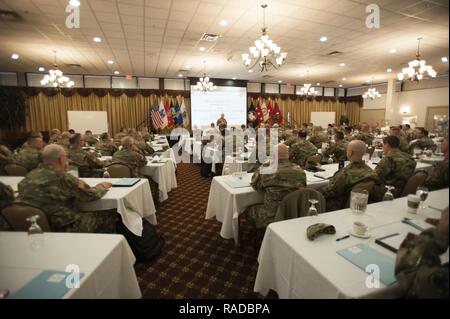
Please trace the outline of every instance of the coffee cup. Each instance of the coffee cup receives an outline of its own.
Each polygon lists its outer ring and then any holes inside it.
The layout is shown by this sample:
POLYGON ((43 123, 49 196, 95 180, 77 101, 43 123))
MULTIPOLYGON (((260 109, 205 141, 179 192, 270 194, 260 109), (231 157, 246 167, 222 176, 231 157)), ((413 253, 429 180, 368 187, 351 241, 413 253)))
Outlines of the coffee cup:
POLYGON ((364 223, 360 222, 356 221, 358 222, 354 222, 353 227, 353 233, 357 235, 365 235, 367 231, 368 228, 364 223))
POLYGON ((417 195, 413 194, 411 194, 407 197, 408 213, 415 214, 416 214, 420 203, 420 199, 417 195))

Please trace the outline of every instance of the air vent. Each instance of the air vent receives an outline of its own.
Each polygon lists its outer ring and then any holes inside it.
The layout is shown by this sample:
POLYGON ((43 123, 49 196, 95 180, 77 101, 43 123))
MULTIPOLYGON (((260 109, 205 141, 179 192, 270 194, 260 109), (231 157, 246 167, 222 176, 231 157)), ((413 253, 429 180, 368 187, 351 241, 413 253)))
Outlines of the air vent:
POLYGON ((324 82, 324 84, 329 84, 336 83, 336 81, 332 80, 324 82))
POLYGON ((81 65, 79 64, 66 64, 67 67, 76 68, 81 68, 81 65))
POLYGON ((0 20, 10 21, 14 21, 21 20, 21 18, 17 13, 12 11, 0 10, 0 20))
POLYGON ((329 56, 334 56, 342 54, 342 52, 338 51, 333 51, 327 54, 329 56))
POLYGON ((220 37, 219 35, 213 34, 204 33, 200 39, 200 41, 205 41, 212 42, 217 41, 220 37))

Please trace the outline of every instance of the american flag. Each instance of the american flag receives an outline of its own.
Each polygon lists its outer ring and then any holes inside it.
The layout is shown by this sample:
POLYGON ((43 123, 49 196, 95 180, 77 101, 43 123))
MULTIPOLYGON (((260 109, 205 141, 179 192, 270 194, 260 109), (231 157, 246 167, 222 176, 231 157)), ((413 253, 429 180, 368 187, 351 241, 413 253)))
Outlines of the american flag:
POLYGON ((155 129, 159 129, 162 126, 163 122, 159 111, 159 107, 158 104, 156 104, 152 106, 152 110, 151 115, 153 126, 155 129))

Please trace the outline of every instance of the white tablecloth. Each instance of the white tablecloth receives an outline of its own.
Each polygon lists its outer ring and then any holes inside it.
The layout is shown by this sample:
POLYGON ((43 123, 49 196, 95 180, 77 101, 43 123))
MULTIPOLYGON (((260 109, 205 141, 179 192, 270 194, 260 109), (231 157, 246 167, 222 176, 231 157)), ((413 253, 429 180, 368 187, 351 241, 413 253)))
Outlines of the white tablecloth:
POLYGON ((73 288, 67 292, 63 298, 141 298, 141 293, 133 266, 135 258, 125 238, 121 235, 62 233, 44 233, 44 243, 41 249, 32 251, 27 232, 0 232, 0 289, 9 289, 11 296, 42 271, 48 270, 65 272, 68 265, 75 264, 84 275, 81 279, 79 288, 73 288))
MULTIPOLYGON (((270 224, 267 229, 258 257, 259 266, 253 291, 266 295, 270 289, 276 291, 281 298, 361 298, 380 291, 375 288, 369 288, 365 285, 368 274, 336 253, 336 251, 348 248, 360 243, 364 243, 395 260, 395 254, 374 242, 376 238, 399 232, 404 238, 408 232, 421 233, 416 229, 400 221, 405 217, 415 218, 423 220, 427 217, 439 218, 441 213, 437 210, 427 209, 416 214, 407 214, 407 208, 406 197, 389 202, 382 202, 369 205, 365 214, 354 214, 349 209, 323 214, 319 216, 293 219, 270 224), (306 227, 319 222, 335 225, 336 235, 321 235, 313 241, 308 240, 306 236, 306 227), (370 238, 364 239, 353 237, 336 242, 336 238, 346 235, 351 228, 353 223, 358 220, 369 226, 370 238)), ((443 209, 448 205, 448 189, 430 193, 426 202, 443 209)), ((448 260, 448 252, 442 260, 448 260)), ((384 284, 380 282, 380 288, 385 288, 384 284)))
MULTIPOLYGON (((119 213, 125 226, 132 232, 138 236, 142 236, 142 218, 146 218, 151 224, 157 224, 156 215, 156 211, 153 200, 149 183, 147 179, 141 179, 138 183, 131 187, 111 187, 108 191, 101 199, 90 202, 77 203, 77 205, 80 211, 96 211, 114 209, 119 213)), ((17 191, 17 185, 24 177, 7 177, 1 176, 0 181, 10 186, 17 191)), ((86 178, 80 178, 90 186, 94 186, 103 182, 112 182, 121 179, 86 178)))
MULTIPOLYGON (((263 202, 263 194, 255 191, 251 186, 247 187, 232 189, 224 181, 236 179, 236 177, 228 175, 226 176, 218 176, 214 177, 211 183, 206 214, 206 220, 214 217, 222 223, 220 235, 226 239, 234 239, 236 244, 238 241, 238 215, 244 211, 249 206, 263 202)), ((307 179, 307 187, 316 189, 320 187, 328 184, 328 180, 314 176, 314 172, 305 171, 307 179)), ((327 175, 332 176, 338 169, 338 164, 321 165, 327 175)), ((431 164, 419 163, 415 170, 431 168, 431 164)), ((251 181, 252 172, 244 178, 249 182, 251 181)), ((369 163, 373 169, 376 165, 369 163)))
POLYGON ((152 157, 147 157, 148 162, 146 166, 140 168, 139 171, 140 174, 151 177, 154 182, 158 184, 159 194, 159 201, 161 202, 168 199, 168 193, 173 189, 177 188, 177 183, 175 171, 175 166, 170 158, 162 158, 162 163, 151 163, 152 157))

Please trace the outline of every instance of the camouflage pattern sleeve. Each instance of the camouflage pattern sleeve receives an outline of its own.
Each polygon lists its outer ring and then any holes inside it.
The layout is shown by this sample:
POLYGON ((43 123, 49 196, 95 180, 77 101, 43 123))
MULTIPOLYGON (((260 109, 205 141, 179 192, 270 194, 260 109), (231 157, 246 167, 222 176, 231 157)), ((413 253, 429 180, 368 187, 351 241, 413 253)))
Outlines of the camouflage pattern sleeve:
POLYGON ((449 187, 449 164, 448 159, 444 160, 444 161, 434 164, 431 174, 428 177, 425 183, 425 187, 426 186, 431 190, 435 190, 444 188, 449 187))
POLYGON ((107 190, 100 184, 94 187, 91 187, 82 180, 77 178, 70 174, 66 173, 62 179, 60 185, 61 189, 60 190, 63 194, 69 197, 72 196, 78 201, 83 202, 87 202, 99 199, 106 194, 107 190))
POLYGON ((377 166, 376 165, 375 171, 379 177, 383 180, 385 180, 387 175, 388 176, 391 172, 391 168, 390 157, 388 157, 384 156, 380 161, 377 166))
POLYGON ((12 188, 8 185, 2 184, 4 183, 0 182, 0 202, 1 202, 5 200, 9 200, 14 198, 14 192, 12 188))
POLYGON ((407 296, 419 298, 449 298, 449 271, 448 262, 445 266, 441 264, 440 255, 444 253, 448 247, 448 236, 437 232, 436 229, 427 229, 419 235, 409 233, 401 245, 397 254, 395 272, 396 277, 400 286, 407 296))
POLYGON ((138 167, 142 167, 147 165, 147 161, 146 157, 138 153, 137 154, 137 165, 138 167))
POLYGON ((263 190, 261 174, 259 169, 253 174, 252 178, 251 183, 250 183, 253 188, 258 191, 259 191, 263 190))
POLYGON ((346 177, 345 168, 344 170, 338 171, 334 174, 332 178, 330 178, 329 183, 325 186, 320 187, 320 191, 324 196, 326 198, 331 197, 335 197, 345 193, 346 189, 346 177))

